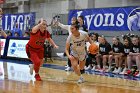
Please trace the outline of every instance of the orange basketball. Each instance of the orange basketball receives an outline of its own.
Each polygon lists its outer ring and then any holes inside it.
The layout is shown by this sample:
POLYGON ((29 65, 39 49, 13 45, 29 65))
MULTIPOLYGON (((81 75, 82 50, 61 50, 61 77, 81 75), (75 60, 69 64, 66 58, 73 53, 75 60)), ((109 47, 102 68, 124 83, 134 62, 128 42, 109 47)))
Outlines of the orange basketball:
POLYGON ((98 45, 97 45, 93 43, 93 45, 92 43, 89 47, 89 53, 93 54, 97 54, 99 49, 98 45))

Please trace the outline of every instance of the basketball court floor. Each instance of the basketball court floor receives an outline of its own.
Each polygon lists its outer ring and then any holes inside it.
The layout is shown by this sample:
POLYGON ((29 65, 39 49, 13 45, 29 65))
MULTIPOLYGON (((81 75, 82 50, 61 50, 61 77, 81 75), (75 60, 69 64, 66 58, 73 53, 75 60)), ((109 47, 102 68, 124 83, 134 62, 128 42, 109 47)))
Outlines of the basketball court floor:
POLYGON ((31 62, 22 61, 10 60, 0 60, 0 93, 140 93, 140 78, 135 78, 131 76, 118 75, 110 73, 106 73, 94 72, 90 70, 86 71, 87 72, 83 75, 85 79, 85 82, 81 84, 77 84, 77 81, 79 77, 75 75, 73 71, 67 72, 63 69, 65 69, 66 62, 62 61, 58 61, 43 63, 45 64, 41 67, 40 74, 41 78, 42 76, 43 81, 35 81, 34 76, 35 75, 30 75, 29 70, 29 66, 27 65, 31 62))

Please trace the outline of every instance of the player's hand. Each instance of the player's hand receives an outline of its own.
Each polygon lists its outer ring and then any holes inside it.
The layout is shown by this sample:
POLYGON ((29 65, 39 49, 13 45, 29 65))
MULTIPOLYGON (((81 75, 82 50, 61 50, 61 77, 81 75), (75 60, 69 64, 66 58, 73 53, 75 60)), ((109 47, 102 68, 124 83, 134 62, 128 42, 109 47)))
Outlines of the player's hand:
POLYGON ((72 60, 76 59, 71 55, 70 55, 67 57, 71 60, 72 60))
POLYGON ((60 47, 56 45, 53 47, 57 49, 60 47))
POLYGON ((134 54, 131 52, 129 52, 130 57, 132 55, 134 54))
POLYGON ((60 22, 59 21, 55 21, 54 24, 56 26, 58 26, 60 22))

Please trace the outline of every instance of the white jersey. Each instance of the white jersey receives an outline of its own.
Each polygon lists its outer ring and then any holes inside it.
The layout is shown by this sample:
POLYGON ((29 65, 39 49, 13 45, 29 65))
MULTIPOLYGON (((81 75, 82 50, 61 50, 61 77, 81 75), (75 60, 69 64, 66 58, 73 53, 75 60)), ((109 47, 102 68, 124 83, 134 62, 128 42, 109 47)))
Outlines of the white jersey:
POLYGON ((71 30, 70 29, 71 25, 65 25, 61 23, 57 24, 62 28, 66 30, 68 30, 69 35, 71 35, 71 30))
POLYGON ((88 35, 88 33, 84 31, 80 30, 79 29, 80 35, 81 36, 77 37, 73 36, 72 34, 70 35, 69 36, 67 40, 67 41, 73 45, 71 47, 72 51, 71 49, 71 54, 76 57, 80 57, 82 54, 82 58, 84 56, 86 56, 86 50, 85 46, 86 48, 86 43, 88 35))

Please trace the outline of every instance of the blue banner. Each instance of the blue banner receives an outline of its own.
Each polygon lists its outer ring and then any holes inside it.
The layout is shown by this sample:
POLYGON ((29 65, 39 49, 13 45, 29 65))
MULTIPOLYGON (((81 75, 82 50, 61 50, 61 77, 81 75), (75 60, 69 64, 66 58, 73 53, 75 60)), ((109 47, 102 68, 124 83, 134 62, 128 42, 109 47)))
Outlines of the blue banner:
POLYGON ((87 24, 88 29, 90 30, 94 30, 94 31, 98 30, 109 31, 140 31, 140 7, 136 6, 131 6, 133 7, 122 7, 106 8, 96 8, 90 9, 74 10, 70 10, 69 12, 69 16, 68 23, 69 25, 71 23, 71 19, 72 17, 76 17, 81 16, 81 15, 85 17, 84 20, 86 26, 87 24))
POLYGON ((18 23, 18 27, 23 31, 27 31, 35 25, 35 21, 36 13, 34 12, 30 13, 26 13, 12 14, 4 14, 2 18, 2 24, 3 30, 13 30, 13 28, 14 28, 16 23, 18 23))

